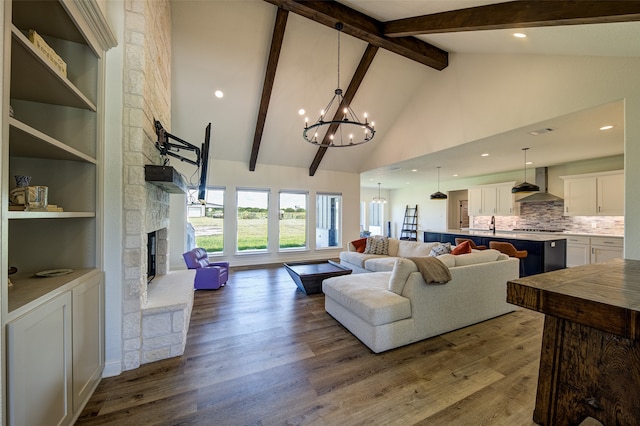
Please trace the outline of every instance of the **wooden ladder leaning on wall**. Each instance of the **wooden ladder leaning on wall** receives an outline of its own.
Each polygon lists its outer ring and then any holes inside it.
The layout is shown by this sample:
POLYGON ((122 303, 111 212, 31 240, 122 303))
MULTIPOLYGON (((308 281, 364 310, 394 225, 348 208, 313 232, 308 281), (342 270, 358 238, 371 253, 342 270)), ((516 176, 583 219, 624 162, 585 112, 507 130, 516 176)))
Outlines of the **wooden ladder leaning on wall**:
POLYGON ((417 228, 418 208, 417 204, 414 209, 407 204, 405 211, 400 240, 417 241, 417 228))

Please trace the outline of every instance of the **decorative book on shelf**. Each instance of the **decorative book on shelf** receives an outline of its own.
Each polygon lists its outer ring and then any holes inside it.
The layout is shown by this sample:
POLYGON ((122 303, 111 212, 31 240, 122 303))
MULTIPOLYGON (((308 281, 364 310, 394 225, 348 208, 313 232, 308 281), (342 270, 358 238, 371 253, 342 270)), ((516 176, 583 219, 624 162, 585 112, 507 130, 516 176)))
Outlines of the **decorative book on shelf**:
POLYGON ((63 59, 57 54, 35 30, 28 30, 28 37, 31 42, 37 49, 41 51, 54 67, 60 71, 66 78, 67 74, 67 65, 63 59))

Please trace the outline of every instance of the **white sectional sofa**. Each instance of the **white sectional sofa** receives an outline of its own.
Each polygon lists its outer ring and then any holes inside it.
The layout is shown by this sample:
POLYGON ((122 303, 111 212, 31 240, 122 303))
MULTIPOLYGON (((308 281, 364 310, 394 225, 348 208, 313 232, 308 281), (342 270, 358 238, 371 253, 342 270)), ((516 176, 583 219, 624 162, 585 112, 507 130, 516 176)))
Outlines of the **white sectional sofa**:
MULTIPOLYGON (((362 260, 364 268, 355 264, 363 271, 382 267, 392 260, 393 266, 388 271, 354 274, 327 279, 322 283, 325 296, 325 310, 374 352, 379 353, 486 320, 513 311, 516 307, 506 302, 506 284, 508 280, 517 279, 519 275, 519 260, 493 250, 484 250, 460 255, 445 254, 437 257, 449 268, 452 280, 445 284, 427 284, 413 261, 395 256, 379 256, 362 260), (377 264, 370 259, 380 259, 377 264)), ((355 259, 341 257, 341 262, 355 259)))
POLYGON ((437 242, 427 243, 401 240, 390 238, 388 240, 388 254, 384 255, 361 253, 357 252, 352 242, 348 243, 347 250, 340 253, 340 264, 348 268, 352 269, 353 273, 391 271, 395 263, 395 259, 412 257, 429 256, 432 248, 441 244, 437 242))

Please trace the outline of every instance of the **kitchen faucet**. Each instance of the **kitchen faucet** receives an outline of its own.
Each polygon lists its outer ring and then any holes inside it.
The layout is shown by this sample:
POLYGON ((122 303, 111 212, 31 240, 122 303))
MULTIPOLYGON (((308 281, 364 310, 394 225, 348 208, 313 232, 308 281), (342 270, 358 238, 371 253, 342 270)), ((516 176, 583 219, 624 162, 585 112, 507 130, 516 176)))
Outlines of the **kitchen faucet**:
POLYGON ((489 230, 493 231, 494 236, 496 231, 495 224, 495 216, 492 216, 491 218, 489 230))

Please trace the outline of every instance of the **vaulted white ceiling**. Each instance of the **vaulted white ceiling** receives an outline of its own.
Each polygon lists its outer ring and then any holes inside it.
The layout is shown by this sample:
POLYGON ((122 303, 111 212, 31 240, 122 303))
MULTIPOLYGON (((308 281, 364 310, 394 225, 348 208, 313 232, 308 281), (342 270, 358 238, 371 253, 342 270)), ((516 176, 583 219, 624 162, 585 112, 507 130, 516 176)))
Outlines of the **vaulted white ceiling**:
MULTIPOLYGON (((172 7, 173 67, 172 132, 187 140, 201 140, 205 125, 212 121, 212 158, 249 163, 261 94, 277 7, 262 0, 215 0, 203 1, 173 0, 172 7), (221 100, 213 95, 214 90, 222 90, 225 95, 221 100)), ((358 113, 366 112, 376 123, 377 134, 373 142, 353 148, 328 149, 318 169, 362 173, 362 185, 375 187, 380 176, 386 176, 385 187, 403 186, 412 169, 428 170, 435 164, 449 166, 447 159, 455 158, 456 165, 464 164, 466 169, 455 172, 469 176, 519 169, 523 163, 520 150, 504 150, 504 144, 525 146, 531 137, 527 131, 548 127, 558 130, 545 135, 546 143, 537 145, 538 157, 568 162, 576 158, 575 149, 562 143, 567 138, 582 138, 581 157, 598 157, 623 153, 623 128, 622 103, 615 103, 536 123, 445 151, 435 152, 368 170, 366 159, 382 144, 394 143, 385 138, 408 102, 425 80, 437 78, 440 72, 380 48, 351 105, 358 113), (500 153, 487 162, 478 161, 478 153, 487 150, 500 153), (618 123, 613 130, 603 134, 593 123, 618 123)), ((302 139, 304 117, 297 114, 302 107, 311 120, 327 104, 337 85, 337 34, 335 30, 289 12, 281 53, 255 170, 262 164, 309 168, 318 149, 302 139)), ((464 54, 565 55, 640 57, 640 22, 536 28, 526 28, 527 39, 513 38, 513 30, 493 30, 416 36, 454 55, 464 54)), ((500 2, 490 1, 351 0, 339 2, 381 21, 396 19, 500 2)), ((343 34, 341 38, 340 85, 345 90, 366 46, 365 42, 343 34)))

